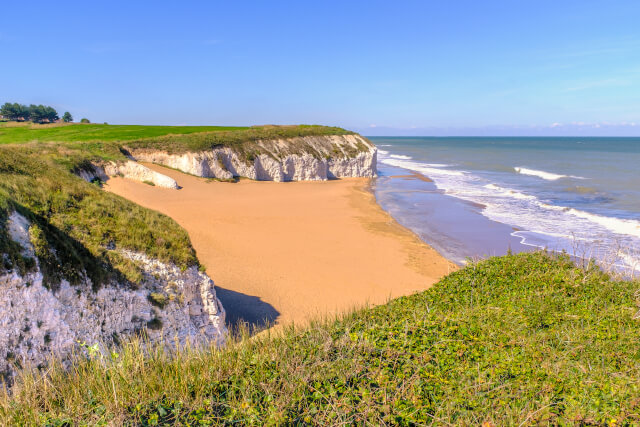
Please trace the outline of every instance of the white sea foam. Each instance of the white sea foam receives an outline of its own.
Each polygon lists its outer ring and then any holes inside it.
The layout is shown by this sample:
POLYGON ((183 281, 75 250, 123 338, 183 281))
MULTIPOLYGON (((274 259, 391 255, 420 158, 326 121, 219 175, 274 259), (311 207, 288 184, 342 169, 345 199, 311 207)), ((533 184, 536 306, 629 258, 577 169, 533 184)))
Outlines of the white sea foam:
POLYGON ((520 174, 534 176, 547 180, 553 181, 564 178, 585 179, 585 178, 577 176, 556 174, 554 173, 520 167, 514 167, 515 171, 520 174))
POLYGON ((516 190, 505 188, 492 183, 483 186, 485 188, 496 191, 502 196, 508 197, 512 197, 518 199, 533 200, 537 198, 532 195, 525 194, 516 190))
POLYGON ((569 208, 566 212, 576 217, 583 218, 600 225, 617 234, 632 236, 640 238, 640 221, 627 219, 623 219, 598 215, 575 209, 569 208))
POLYGON ((443 175, 460 176, 465 175, 463 171, 444 169, 440 168, 447 165, 435 164, 431 164, 391 158, 383 158, 379 160, 385 164, 419 172, 429 177, 432 175, 443 175))
POLYGON ((396 159, 407 160, 411 160, 412 158, 412 157, 404 155, 401 155, 391 154, 389 157, 396 159))

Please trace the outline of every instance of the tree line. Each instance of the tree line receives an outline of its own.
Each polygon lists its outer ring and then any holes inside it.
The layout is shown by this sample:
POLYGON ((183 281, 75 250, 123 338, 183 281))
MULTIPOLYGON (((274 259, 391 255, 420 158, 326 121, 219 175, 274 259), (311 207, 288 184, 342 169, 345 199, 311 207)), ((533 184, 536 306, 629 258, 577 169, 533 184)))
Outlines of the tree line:
MULTIPOLYGON (((53 122, 58 121, 60 118, 57 112, 53 107, 42 105, 36 105, 32 104, 28 106, 17 103, 11 103, 7 102, 0 107, 0 115, 9 120, 14 121, 31 121, 36 123, 53 122)), ((72 122, 73 118, 69 112, 65 112, 62 117, 62 122, 72 122)))

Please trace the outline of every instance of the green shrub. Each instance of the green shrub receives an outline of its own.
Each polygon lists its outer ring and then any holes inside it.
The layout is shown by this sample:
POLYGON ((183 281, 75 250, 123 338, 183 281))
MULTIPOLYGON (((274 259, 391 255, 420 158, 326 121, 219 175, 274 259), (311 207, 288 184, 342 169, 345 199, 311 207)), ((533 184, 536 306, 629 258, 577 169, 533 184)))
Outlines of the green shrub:
POLYGON ((161 293, 160 293, 153 292, 148 295, 148 299, 151 303, 153 305, 160 308, 164 308, 169 301, 168 300, 167 296, 161 293))

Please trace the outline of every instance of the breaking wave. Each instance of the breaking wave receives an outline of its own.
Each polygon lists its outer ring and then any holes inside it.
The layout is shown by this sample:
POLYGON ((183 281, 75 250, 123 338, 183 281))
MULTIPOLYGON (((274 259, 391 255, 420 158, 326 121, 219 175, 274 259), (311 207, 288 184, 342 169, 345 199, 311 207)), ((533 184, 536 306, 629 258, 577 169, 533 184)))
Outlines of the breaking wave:
POLYGON ((585 179, 584 177, 575 176, 569 175, 564 175, 532 169, 521 167, 515 167, 515 172, 526 175, 535 176, 547 180, 553 181, 564 178, 585 179))

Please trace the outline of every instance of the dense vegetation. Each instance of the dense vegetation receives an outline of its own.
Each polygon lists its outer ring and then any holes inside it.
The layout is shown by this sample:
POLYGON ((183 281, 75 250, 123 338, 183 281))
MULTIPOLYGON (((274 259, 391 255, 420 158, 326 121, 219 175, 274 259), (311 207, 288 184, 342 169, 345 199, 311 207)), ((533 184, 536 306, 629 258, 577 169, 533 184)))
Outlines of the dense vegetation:
POLYGON ((27 373, 15 386, 13 395, 0 398, 0 423, 21 424, 71 425, 80 422, 91 424, 266 424, 438 424, 449 425, 611 424, 640 424, 640 321, 636 319, 638 282, 614 280, 596 269, 577 269, 568 258, 536 253, 492 258, 455 272, 426 292, 394 300, 385 305, 353 313, 340 320, 315 324, 305 329, 288 329, 283 335, 242 340, 223 350, 188 350, 172 355, 160 349, 145 354, 136 341, 103 358, 94 352, 89 359, 78 359, 69 372, 55 365, 45 381, 27 373))
MULTIPOLYGON (((63 277, 73 283, 80 282, 85 272, 96 287, 111 278, 128 279, 133 285, 141 279, 139 269, 115 249, 128 249, 145 253, 152 257, 172 262, 184 268, 198 263, 186 232, 168 217, 141 207, 122 198, 101 190, 97 185, 90 184, 70 172, 85 167, 92 157, 91 148, 104 154, 109 151, 100 145, 90 145, 85 149, 76 149, 71 145, 39 144, 11 145, 0 146, 0 253, 5 254, 0 273, 13 268, 24 271, 35 266, 34 262, 21 256, 19 247, 8 237, 5 220, 14 209, 33 222, 30 231, 46 284, 55 287, 63 277)), ((110 154, 115 157, 122 154, 116 151, 110 154)))
POLYGON ((17 103, 9 103, 7 102, 0 107, 0 115, 9 120, 20 121, 31 121, 37 123, 42 123, 46 122, 53 123, 59 119, 58 113, 53 107, 41 105, 36 105, 32 104, 28 106, 17 103))

